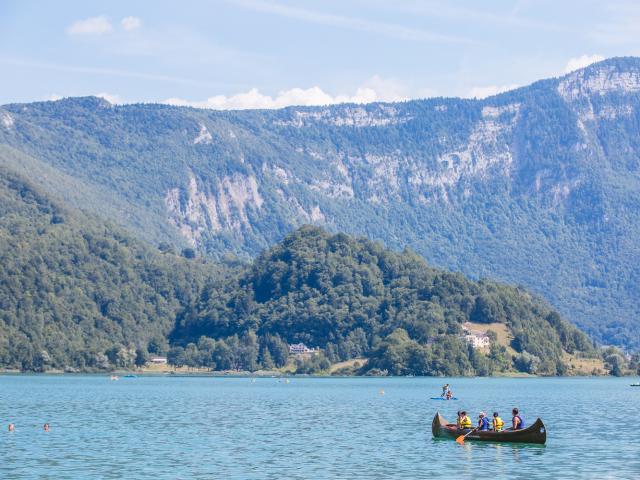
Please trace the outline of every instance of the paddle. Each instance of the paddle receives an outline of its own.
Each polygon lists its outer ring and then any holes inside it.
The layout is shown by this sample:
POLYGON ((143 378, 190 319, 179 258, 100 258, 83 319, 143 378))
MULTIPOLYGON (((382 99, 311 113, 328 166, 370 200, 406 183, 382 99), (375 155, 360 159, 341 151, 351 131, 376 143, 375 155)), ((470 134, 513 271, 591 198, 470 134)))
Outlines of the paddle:
POLYGON ((476 427, 476 428, 467 433, 467 434, 459 436, 454 440, 461 445, 464 445, 464 440, 469 434, 473 433, 478 430, 478 427, 476 427))

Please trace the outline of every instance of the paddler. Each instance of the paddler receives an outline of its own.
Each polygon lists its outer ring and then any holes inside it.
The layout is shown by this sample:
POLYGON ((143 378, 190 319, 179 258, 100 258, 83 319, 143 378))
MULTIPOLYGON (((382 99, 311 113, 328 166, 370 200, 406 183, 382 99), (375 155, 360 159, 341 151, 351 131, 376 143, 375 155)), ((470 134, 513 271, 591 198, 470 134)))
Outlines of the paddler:
POLYGON ((485 412, 480 412, 478 421, 477 430, 484 431, 488 431, 489 429, 489 421, 486 416, 485 412))
POLYGON ((445 384, 442 388, 442 392, 441 397, 446 397, 447 393, 450 391, 449 386, 449 384, 445 384))
POLYGON ((525 428, 525 424, 524 419, 520 416, 518 408, 513 408, 512 413, 513 417, 512 418, 512 428, 513 430, 517 430, 525 428))
POLYGON ((497 432, 502 431, 504 427, 504 422, 499 416, 498 412, 494 412, 493 415, 493 430, 497 432))
POLYGON ((462 429, 471 429, 472 427, 472 423, 465 410, 460 412, 459 424, 459 428, 462 429))

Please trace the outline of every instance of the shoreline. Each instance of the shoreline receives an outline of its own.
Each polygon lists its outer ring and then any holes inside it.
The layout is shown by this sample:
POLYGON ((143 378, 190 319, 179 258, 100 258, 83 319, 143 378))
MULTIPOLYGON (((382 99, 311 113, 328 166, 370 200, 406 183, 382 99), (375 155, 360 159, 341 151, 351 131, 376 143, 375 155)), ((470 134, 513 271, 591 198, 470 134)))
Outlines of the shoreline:
POLYGON ((271 372, 267 373, 247 372, 188 372, 178 371, 174 372, 134 371, 126 371, 122 370, 102 372, 91 371, 69 372, 53 370, 44 372, 26 372, 14 370, 0 370, 0 376, 98 376, 107 378, 113 376, 124 380, 128 374, 136 377, 197 378, 240 378, 263 379, 273 378, 277 379, 290 378, 322 378, 326 379, 335 378, 391 379, 409 379, 413 378, 428 379, 448 379, 452 378, 461 379, 539 379, 546 378, 550 379, 571 378, 638 378, 640 375, 626 375, 622 376, 604 375, 567 375, 559 376, 537 375, 520 373, 514 374, 504 374, 488 376, 456 376, 452 377, 434 376, 420 376, 408 375, 400 376, 388 375, 384 376, 368 375, 342 375, 320 374, 297 374, 289 372, 271 372))

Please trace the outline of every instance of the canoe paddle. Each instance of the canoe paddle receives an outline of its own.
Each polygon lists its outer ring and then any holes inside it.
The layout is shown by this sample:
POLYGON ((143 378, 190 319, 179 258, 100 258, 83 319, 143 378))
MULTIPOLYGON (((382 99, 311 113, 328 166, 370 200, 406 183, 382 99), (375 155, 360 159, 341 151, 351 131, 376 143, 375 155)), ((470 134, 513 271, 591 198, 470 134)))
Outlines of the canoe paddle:
POLYGON ((464 439, 469 435, 472 433, 473 433, 479 429, 477 428, 476 428, 467 433, 468 434, 458 436, 455 440, 455 441, 461 445, 464 445, 464 439))

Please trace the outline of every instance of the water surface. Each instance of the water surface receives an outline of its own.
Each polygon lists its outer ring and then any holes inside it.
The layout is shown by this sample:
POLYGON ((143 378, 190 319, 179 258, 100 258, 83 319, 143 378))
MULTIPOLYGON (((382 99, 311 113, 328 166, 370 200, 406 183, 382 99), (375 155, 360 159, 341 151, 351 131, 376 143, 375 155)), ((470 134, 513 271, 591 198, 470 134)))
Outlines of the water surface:
POLYGON ((0 479, 63 478, 191 479, 196 478, 244 479, 415 478, 640 478, 640 427, 638 423, 640 388, 629 387, 630 379, 588 378, 478 379, 391 378, 292 378, 289 384, 274 378, 199 378, 141 377, 114 382, 103 376, 4 376, 0 376, 0 479), (506 421, 513 406, 518 406, 529 424, 539 415, 549 430, 545 447, 471 443, 461 446, 452 441, 431 439, 430 423, 437 409, 452 421, 459 407, 473 413, 499 411, 506 421), (431 401, 445 381, 451 384, 458 401, 431 401), (9 421, 17 425, 14 433, 6 431, 9 421), (43 432, 43 422, 51 423, 51 432, 43 432))

